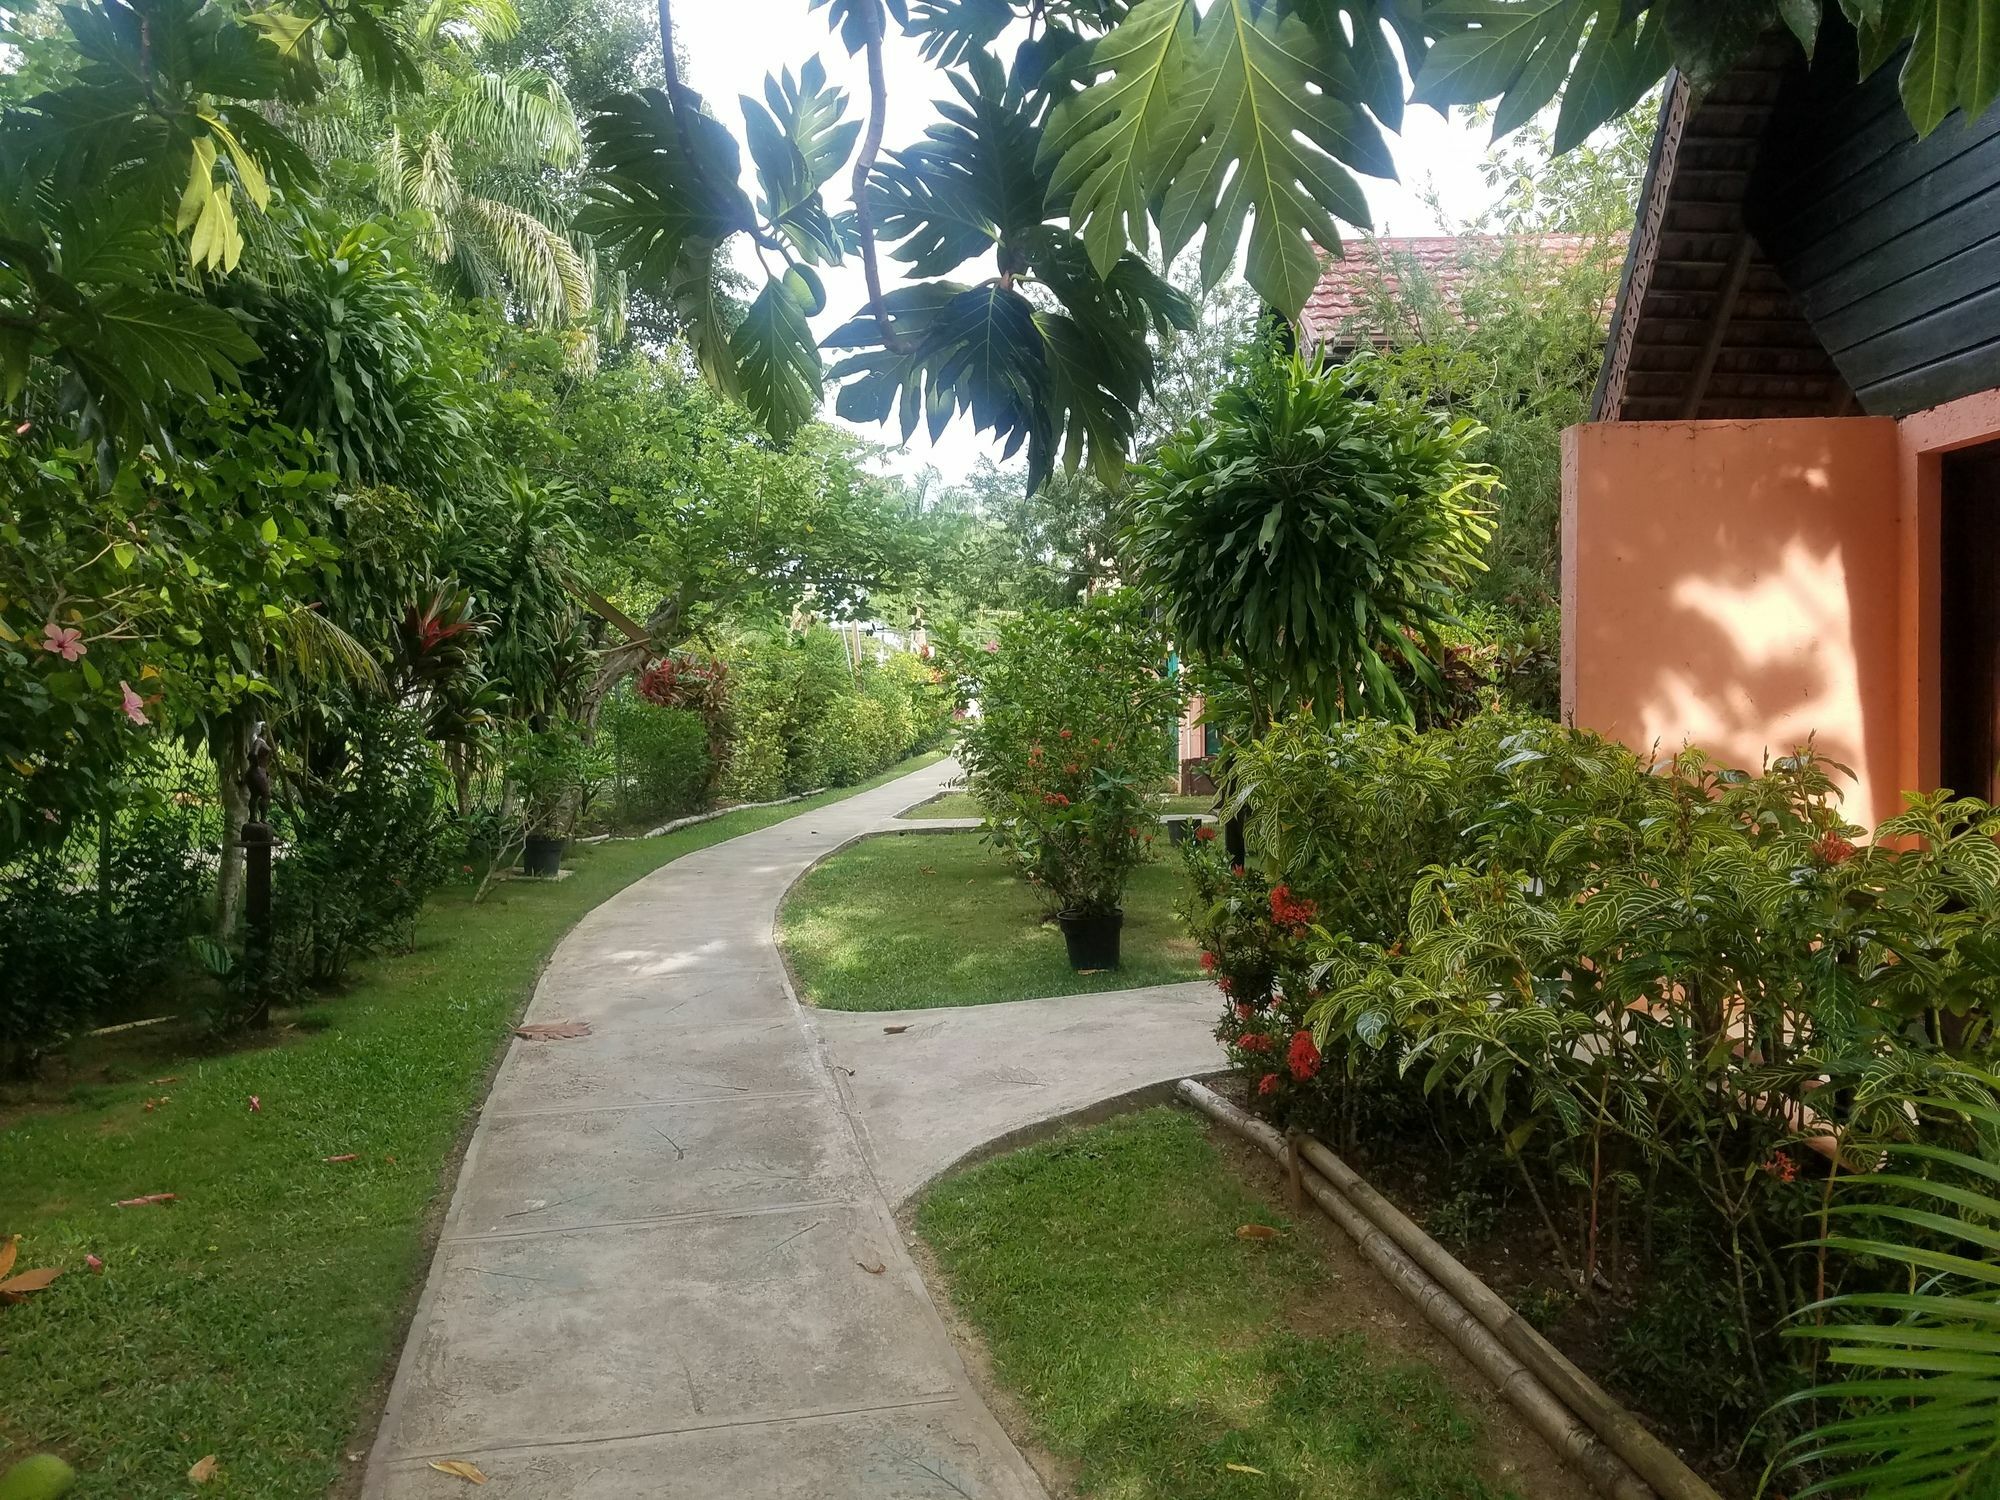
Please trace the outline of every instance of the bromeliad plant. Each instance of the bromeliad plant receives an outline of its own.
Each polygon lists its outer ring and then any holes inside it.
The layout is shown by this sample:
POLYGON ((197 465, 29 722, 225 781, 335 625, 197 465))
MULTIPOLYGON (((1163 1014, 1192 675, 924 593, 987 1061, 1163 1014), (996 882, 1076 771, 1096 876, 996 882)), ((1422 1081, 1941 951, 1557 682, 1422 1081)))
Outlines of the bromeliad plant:
POLYGON ((1099 597, 1074 610, 1034 610, 1005 623, 990 650, 974 650, 961 665, 964 692, 979 703, 979 715, 964 722, 960 754, 971 790, 986 814, 988 837, 1042 893, 1053 911, 1095 916, 1116 911, 1130 872, 1149 855, 1153 821, 1146 794, 1168 770, 1171 729, 1180 705, 1181 691, 1165 670, 1168 646, 1135 595, 1123 592, 1099 597))

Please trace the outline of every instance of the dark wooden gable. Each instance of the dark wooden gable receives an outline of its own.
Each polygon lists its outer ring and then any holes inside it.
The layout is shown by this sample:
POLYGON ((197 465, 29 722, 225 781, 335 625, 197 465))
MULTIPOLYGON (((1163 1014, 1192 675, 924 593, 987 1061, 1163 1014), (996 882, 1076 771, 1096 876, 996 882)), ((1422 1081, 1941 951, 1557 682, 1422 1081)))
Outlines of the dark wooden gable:
POLYGON ((1738 68, 1698 99, 1682 79, 1670 78, 1593 412, 1595 420, 1796 417, 1862 412, 1895 416, 2000 384, 2000 107, 1970 129, 1956 116, 1921 143, 1901 109, 1894 61, 1858 84, 1853 35, 1832 18, 1812 65, 1786 33, 1774 33, 1738 68))

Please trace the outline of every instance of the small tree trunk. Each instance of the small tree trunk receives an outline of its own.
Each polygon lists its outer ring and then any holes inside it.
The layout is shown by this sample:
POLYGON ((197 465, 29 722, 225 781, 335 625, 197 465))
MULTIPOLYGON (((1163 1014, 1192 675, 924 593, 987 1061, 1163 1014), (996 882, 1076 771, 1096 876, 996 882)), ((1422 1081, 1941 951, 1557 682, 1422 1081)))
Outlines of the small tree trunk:
POLYGON ((218 796, 224 815, 216 891, 216 937, 226 943, 234 933, 240 908, 245 866, 240 834, 248 815, 248 791, 243 782, 248 766, 251 726, 248 720, 234 714, 222 722, 210 735, 210 753, 216 769, 218 796))

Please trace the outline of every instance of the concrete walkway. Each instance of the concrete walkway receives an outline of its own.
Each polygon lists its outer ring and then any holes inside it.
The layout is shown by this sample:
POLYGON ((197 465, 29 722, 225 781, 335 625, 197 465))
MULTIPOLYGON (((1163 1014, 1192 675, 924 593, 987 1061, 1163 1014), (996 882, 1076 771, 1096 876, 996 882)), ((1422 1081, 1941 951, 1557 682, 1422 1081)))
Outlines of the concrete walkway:
POLYGON ((1042 1500, 1037 1480, 975 1394, 905 1249, 839 1093, 787 985, 771 935, 776 905, 791 880, 834 847, 938 791, 954 772, 949 762, 671 863, 590 913, 560 946, 530 1008, 530 1020, 587 1019, 595 1034, 572 1041, 512 1044, 466 1158, 363 1484, 370 1500, 457 1500, 471 1490, 430 1462, 468 1459, 491 1479, 483 1495, 557 1500, 1042 1500))
POLYGON ((861 1013, 808 1010, 811 1024, 822 1037, 879 1184, 891 1204, 899 1207, 928 1183, 964 1159, 1016 1143, 1052 1121, 1192 1075, 1211 1073, 1226 1065, 1226 1054, 1212 1035, 1219 1003, 1214 985, 1204 982, 946 1009, 861 1013))

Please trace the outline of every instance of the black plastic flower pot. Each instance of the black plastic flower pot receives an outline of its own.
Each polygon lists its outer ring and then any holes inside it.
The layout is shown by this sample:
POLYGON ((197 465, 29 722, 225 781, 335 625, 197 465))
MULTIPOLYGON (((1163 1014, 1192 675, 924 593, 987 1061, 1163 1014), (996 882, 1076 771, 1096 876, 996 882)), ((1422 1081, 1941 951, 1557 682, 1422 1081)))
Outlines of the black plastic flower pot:
POLYGON ((1107 913, 1059 913, 1058 920, 1073 970, 1116 969, 1119 965, 1123 911, 1115 910, 1107 913))
POLYGON ((521 863, 522 874, 533 877, 552 878, 560 873, 562 856, 567 842, 564 838, 530 834, 525 840, 521 863))

